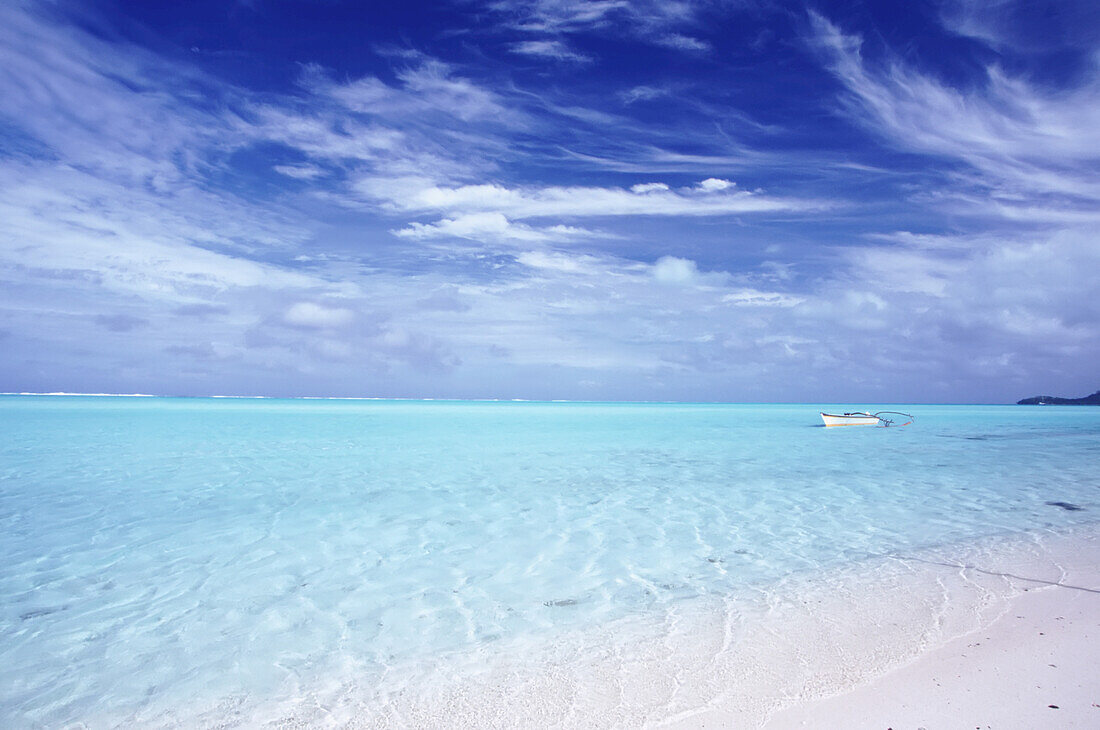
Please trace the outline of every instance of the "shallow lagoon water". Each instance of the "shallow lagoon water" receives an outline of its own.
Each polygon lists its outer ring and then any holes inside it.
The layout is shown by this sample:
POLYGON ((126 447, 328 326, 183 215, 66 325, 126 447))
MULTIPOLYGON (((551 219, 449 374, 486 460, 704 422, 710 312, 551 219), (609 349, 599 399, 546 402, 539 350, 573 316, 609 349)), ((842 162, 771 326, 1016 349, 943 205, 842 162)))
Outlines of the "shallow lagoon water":
POLYGON ((917 415, 916 424, 903 428, 823 429, 817 411, 852 406, 534 403, 34 397, 0 397, 0 726, 53 726, 94 717, 107 724, 184 722, 201 709, 280 702, 319 683, 367 685, 396 666, 413 667, 445 654, 538 640, 745 592, 763 592, 792 576, 820 574, 883 555, 985 538, 1096 522, 1100 507, 1100 409, 1083 407, 891 406, 917 415))

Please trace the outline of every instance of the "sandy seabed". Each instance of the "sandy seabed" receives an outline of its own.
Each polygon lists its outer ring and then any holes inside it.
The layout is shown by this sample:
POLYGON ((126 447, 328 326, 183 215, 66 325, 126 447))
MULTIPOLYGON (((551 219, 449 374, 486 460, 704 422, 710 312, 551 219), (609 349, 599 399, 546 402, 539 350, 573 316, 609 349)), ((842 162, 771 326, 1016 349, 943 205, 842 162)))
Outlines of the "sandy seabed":
POLYGON ((223 706, 197 716, 200 726, 397 728, 640 728, 987 728, 1100 727, 1100 524, 1067 529, 1006 536, 911 553, 875 557, 823 575, 800 575, 740 596, 686 601, 658 619, 627 619, 594 629, 564 633, 542 644, 504 641, 414 667, 398 667, 366 682, 333 679, 332 685, 295 688, 284 701, 246 712, 223 706))

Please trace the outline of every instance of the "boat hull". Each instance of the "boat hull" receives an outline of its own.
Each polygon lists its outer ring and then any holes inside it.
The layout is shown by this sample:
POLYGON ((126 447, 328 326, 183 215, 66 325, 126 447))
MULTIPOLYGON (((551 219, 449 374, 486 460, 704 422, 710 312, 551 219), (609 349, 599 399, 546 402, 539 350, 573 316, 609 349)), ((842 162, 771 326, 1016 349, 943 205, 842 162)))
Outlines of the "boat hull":
POLYGON ((832 414, 820 413, 826 427, 842 426, 877 426, 880 422, 879 417, 869 414, 832 414))

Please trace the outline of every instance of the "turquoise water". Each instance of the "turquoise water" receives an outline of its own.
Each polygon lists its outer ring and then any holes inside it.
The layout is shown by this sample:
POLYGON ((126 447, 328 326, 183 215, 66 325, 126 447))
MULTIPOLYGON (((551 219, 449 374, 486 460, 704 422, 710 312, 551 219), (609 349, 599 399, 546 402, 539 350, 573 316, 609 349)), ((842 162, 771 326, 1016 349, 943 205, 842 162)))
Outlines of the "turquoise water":
POLYGON ((369 681, 391 667, 518 637, 549 638, 557 632, 660 611, 702 597, 760 590, 794 573, 824 571, 872 556, 996 535, 1094 522, 1100 514, 1100 407, 908 406, 917 423, 904 428, 823 429, 815 405, 686 405, 39 397, 7 396, 0 406, 0 727, 56 726, 81 719, 159 724, 226 701, 261 705, 318 682, 369 681))

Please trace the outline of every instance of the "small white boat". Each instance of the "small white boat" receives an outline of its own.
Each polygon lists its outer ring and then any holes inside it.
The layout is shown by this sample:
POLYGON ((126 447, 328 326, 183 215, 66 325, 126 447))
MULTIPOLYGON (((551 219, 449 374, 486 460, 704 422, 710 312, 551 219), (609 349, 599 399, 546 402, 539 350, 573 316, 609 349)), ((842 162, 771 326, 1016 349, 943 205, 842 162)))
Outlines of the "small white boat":
POLYGON ((858 425, 871 426, 903 426, 913 422, 913 417, 909 414, 897 412, 882 411, 874 414, 866 412, 852 412, 841 414, 834 414, 820 413, 826 427, 839 426, 854 426, 858 425), (884 418, 882 414, 902 415, 909 419, 905 423, 897 424, 892 419, 884 418))
POLYGON ((865 412, 859 412, 840 414, 829 414, 821 412, 821 416, 826 427, 837 426, 870 425, 874 426, 879 424, 879 418, 872 414, 865 412))

